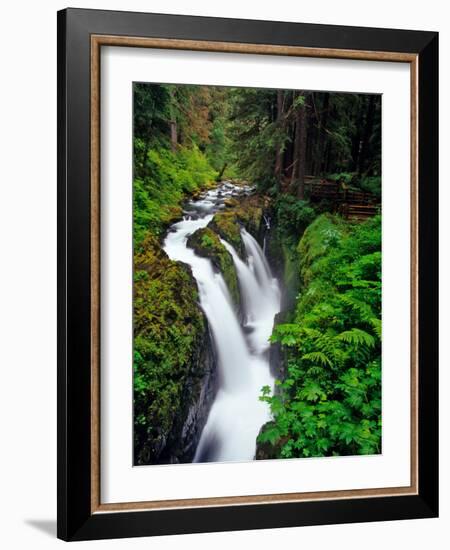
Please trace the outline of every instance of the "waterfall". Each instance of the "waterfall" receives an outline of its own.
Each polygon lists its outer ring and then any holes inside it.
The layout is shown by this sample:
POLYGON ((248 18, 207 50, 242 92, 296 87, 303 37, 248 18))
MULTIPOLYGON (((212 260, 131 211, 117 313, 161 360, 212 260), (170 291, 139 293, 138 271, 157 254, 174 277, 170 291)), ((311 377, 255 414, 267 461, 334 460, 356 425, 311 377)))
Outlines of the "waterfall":
POLYGON ((186 244, 188 236, 201 227, 205 227, 212 218, 211 215, 198 220, 185 220, 174 224, 165 241, 164 249, 171 259, 183 262, 191 266, 193 275, 197 282, 200 296, 200 303, 208 320, 213 336, 219 359, 219 376, 220 386, 227 391, 238 391, 245 382, 248 375, 247 371, 239 366, 248 362, 248 348, 243 334, 238 322, 227 287, 221 274, 215 273, 211 263, 208 259, 197 256, 186 244))
POLYGON ((244 320, 245 324, 251 323, 251 322, 256 320, 259 308, 262 303, 260 292, 260 287, 257 281, 255 281, 255 274, 250 268, 248 264, 241 259, 234 248, 228 243, 221 238, 221 242, 231 255, 235 266, 238 278, 242 303, 243 303, 244 320))
POLYGON ((187 237, 198 229, 207 225, 213 216, 212 212, 221 206, 217 191, 210 191, 199 201, 190 203, 189 208, 197 211, 198 219, 185 219, 173 225, 165 240, 164 249, 170 258, 190 265, 199 289, 200 304, 209 322, 217 354, 219 379, 218 390, 200 439, 193 462, 245 461, 254 459, 256 447, 256 437, 262 425, 270 419, 270 412, 267 404, 259 401, 261 388, 266 385, 273 387, 274 380, 271 376, 266 352, 275 314, 280 310, 280 295, 277 282, 272 276, 270 268, 258 243, 244 228, 241 232, 247 257, 244 262, 228 242, 221 240, 233 258, 238 278, 243 305, 244 327, 240 325, 226 284, 221 274, 215 273, 210 260, 196 255, 187 245, 187 237))
POLYGON ((262 287, 265 288, 270 285, 272 281, 272 277, 269 265, 256 240, 243 228, 241 232, 242 239, 244 243, 245 249, 249 259, 251 268, 253 269, 262 287))
POLYGON ((277 281, 273 277, 258 242, 243 228, 241 232, 247 255, 248 264, 242 260, 232 246, 223 240, 224 245, 232 256, 237 272, 244 309, 244 325, 247 330, 247 337, 252 350, 257 353, 263 353, 269 346, 269 338, 272 331, 274 317, 280 308, 280 293, 277 281))

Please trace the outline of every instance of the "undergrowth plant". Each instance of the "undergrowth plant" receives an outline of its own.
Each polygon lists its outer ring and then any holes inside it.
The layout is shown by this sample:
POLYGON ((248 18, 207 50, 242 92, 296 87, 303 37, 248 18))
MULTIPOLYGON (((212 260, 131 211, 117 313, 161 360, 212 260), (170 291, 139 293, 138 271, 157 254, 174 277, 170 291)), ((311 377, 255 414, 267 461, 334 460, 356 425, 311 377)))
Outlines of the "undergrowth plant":
POLYGON ((297 297, 295 313, 291 322, 275 326, 271 341, 281 343, 287 362, 286 378, 276 381, 276 390, 273 395, 268 386, 263 388, 261 399, 270 405, 274 420, 259 434, 259 443, 270 443, 278 456, 283 458, 362 454, 376 454, 381 452, 381 221, 379 216, 360 224, 345 222, 337 217, 326 214, 320 216, 307 228, 297 248, 300 264, 300 291, 297 297))

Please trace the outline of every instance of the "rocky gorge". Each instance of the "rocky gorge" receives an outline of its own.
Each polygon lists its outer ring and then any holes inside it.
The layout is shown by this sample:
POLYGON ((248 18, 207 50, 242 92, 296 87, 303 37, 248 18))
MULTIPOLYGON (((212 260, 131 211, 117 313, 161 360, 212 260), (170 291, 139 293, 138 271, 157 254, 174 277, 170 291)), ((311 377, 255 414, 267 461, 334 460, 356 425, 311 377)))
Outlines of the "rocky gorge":
POLYGON ((163 242, 144 243, 145 254, 136 256, 135 269, 135 349, 143 360, 158 360, 158 373, 150 371, 142 387, 152 387, 150 379, 163 380, 164 388, 155 383, 154 392, 143 395, 142 403, 151 406, 139 411, 142 429, 136 431, 135 449, 140 449, 135 461, 139 464, 190 462, 223 459, 253 459, 256 452, 256 436, 262 425, 269 420, 269 408, 258 399, 262 385, 274 386, 269 362, 269 337, 272 330, 274 316, 279 308, 279 288, 261 251, 267 230, 267 202, 248 185, 229 181, 220 183, 185 204, 182 220, 172 223, 163 242), (244 430, 232 428, 240 405, 250 421, 244 430), (152 350, 147 349, 146 330, 152 333, 152 350), (161 377, 161 363, 167 366, 167 377, 161 377), (141 338, 146 344, 142 350, 139 344, 141 338), (234 443, 230 431, 235 433, 234 443))

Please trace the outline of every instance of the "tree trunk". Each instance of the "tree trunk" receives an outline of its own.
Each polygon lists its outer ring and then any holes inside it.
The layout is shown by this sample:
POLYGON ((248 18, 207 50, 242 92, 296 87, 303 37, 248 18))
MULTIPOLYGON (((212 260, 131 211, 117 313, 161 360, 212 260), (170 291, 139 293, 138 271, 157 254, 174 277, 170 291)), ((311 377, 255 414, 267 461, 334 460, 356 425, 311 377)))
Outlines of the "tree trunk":
POLYGON ((320 118, 318 125, 318 143, 316 165, 316 173, 313 175, 322 175, 324 169, 324 165, 326 145, 326 133, 328 120, 329 106, 329 98, 330 94, 324 94, 324 100, 322 109, 323 113, 320 118))
POLYGON ((370 141, 372 133, 374 120, 375 108, 375 96, 370 94, 367 109, 366 121, 364 131, 361 149, 359 157, 359 174, 364 173, 366 166, 366 161, 368 156, 370 141))
POLYGON ((142 159, 141 164, 142 173, 143 175, 147 175, 147 159, 149 148, 149 138, 144 141, 144 146, 142 159))
POLYGON ((333 141, 329 140, 326 152, 324 165, 325 167, 324 171, 325 173, 329 173, 331 168, 331 164, 333 155, 333 151, 332 142, 333 141))
POLYGON ((296 110, 295 123, 296 128, 295 131, 294 161, 291 179, 291 189, 296 192, 297 197, 300 199, 304 199, 304 188, 305 184, 304 180, 305 176, 306 153, 307 137, 307 96, 305 96, 305 100, 303 104, 297 106, 296 110))
POLYGON ((307 130, 307 118, 306 105, 304 105, 299 109, 298 118, 298 122, 300 126, 298 157, 298 172, 297 195, 299 199, 304 199, 304 181, 306 160, 307 130))
POLYGON ((152 129, 151 125, 148 125, 146 129, 145 136, 143 140, 144 144, 142 156, 141 163, 142 176, 148 176, 147 159, 150 148, 150 145, 152 133, 152 129))
MULTIPOLYGON (((361 136, 363 123, 364 113, 364 107, 363 103, 358 105, 359 110, 357 118, 355 133, 352 139, 352 147, 351 154, 352 160, 350 170, 352 172, 356 172, 358 168, 359 159, 361 144, 361 136)), ((363 101, 363 98, 359 98, 359 101, 363 101)))
MULTIPOLYGON (((295 126, 293 148, 293 159, 291 177, 290 188, 292 192, 296 194, 296 184, 298 177, 298 168, 299 146, 301 134, 301 126, 299 114, 299 109, 297 108, 295 115, 295 120, 294 122, 295 126)), ((294 101, 298 96, 294 91, 294 101)))
POLYGON ((170 92, 171 99, 170 112, 171 117, 170 124, 170 132, 171 148, 174 153, 177 151, 178 139, 178 131, 176 118, 175 113, 175 88, 172 88, 170 92))
MULTIPOLYGON (((279 143, 276 148, 275 167, 274 173, 276 178, 279 184, 281 188, 281 181, 283 162, 283 156, 282 147, 279 143)), ((283 110, 284 96, 282 90, 277 90, 277 114, 276 119, 277 127, 280 128, 282 124, 283 114, 283 110)))
POLYGON ((171 119, 170 124, 171 145, 172 152, 176 152, 178 143, 178 139, 177 124, 176 120, 172 120, 171 119))
POLYGON ((216 176, 216 181, 221 181, 221 179, 227 167, 228 163, 226 162, 225 162, 217 177, 216 176))

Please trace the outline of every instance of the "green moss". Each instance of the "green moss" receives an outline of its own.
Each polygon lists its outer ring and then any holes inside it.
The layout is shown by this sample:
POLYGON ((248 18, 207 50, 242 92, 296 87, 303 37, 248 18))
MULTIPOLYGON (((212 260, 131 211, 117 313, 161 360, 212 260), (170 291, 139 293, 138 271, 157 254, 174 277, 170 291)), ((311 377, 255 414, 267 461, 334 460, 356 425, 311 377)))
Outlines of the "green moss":
POLYGON ((295 299, 299 289, 299 257, 295 250, 294 251, 284 242, 279 245, 283 261, 283 278, 286 295, 287 304, 295 304, 295 299))
POLYGON ((240 231, 240 227, 235 211, 218 212, 208 225, 210 229, 219 235, 236 249, 237 253, 243 258, 245 254, 245 250, 240 231))
POLYGON ((165 443, 180 410, 184 405, 183 401, 184 389, 188 381, 200 379, 203 373, 195 372, 196 364, 192 359, 197 352, 204 344, 206 325, 202 311, 197 304, 198 298, 197 286, 188 267, 183 264, 170 260, 160 246, 156 238, 149 235, 142 243, 141 250, 135 254, 134 291, 134 397, 135 443, 136 460, 140 461, 140 454, 145 447, 151 458, 152 454, 156 456, 165 443))
POLYGON ((240 294, 237 276, 233 260, 229 252, 225 249, 218 236, 210 227, 199 229, 188 238, 187 245, 193 249, 199 256, 205 257, 210 259, 217 270, 221 272, 227 285, 233 300, 236 306, 240 307, 240 294))
POLYGON ((242 226, 244 227, 255 236, 259 235, 263 213, 263 209, 260 198, 252 197, 242 199, 236 204, 233 198, 228 210, 224 211, 218 212, 207 226, 233 246, 241 257, 245 257, 245 249, 241 237, 240 230, 242 226))
POLYGON ((244 201, 239 208, 236 209, 236 217, 246 228, 250 232, 254 235, 258 235, 261 227, 261 223, 263 214, 263 209, 260 205, 253 202, 248 201, 244 201))
POLYGON ((300 263, 301 277, 304 285, 308 285, 314 276, 315 266, 315 262, 329 252, 330 248, 337 246, 344 234, 348 232, 350 226, 344 222, 339 217, 328 214, 322 214, 315 219, 307 228, 297 247, 298 255, 300 259, 300 263))
POLYGON ((239 206, 239 202, 237 199, 233 198, 227 198, 229 199, 225 199, 224 202, 225 206, 229 208, 235 208, 239 206))

